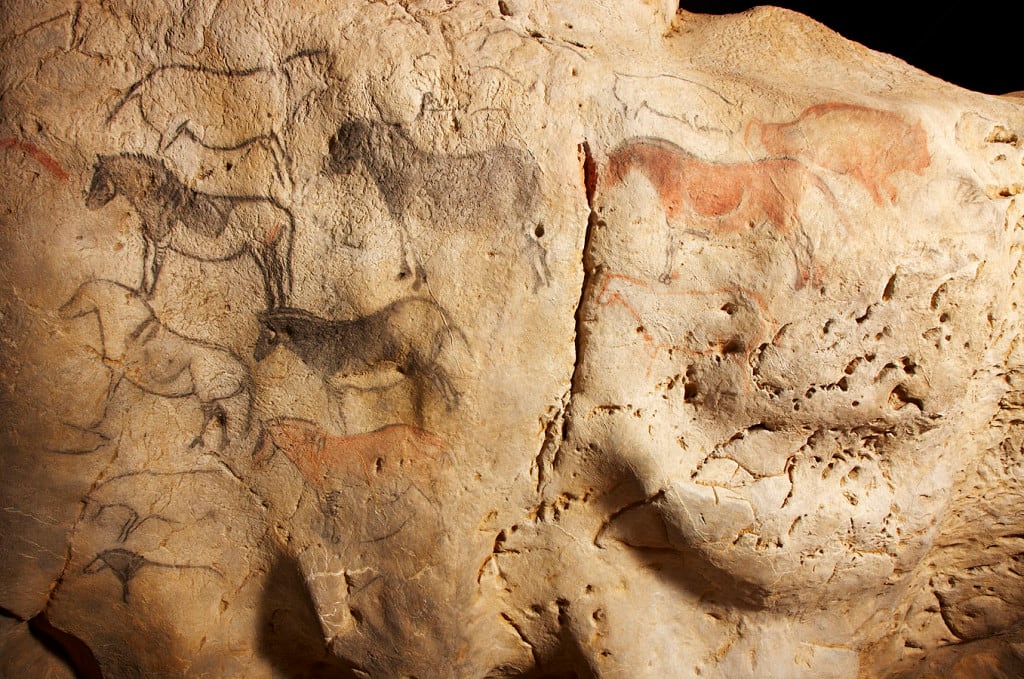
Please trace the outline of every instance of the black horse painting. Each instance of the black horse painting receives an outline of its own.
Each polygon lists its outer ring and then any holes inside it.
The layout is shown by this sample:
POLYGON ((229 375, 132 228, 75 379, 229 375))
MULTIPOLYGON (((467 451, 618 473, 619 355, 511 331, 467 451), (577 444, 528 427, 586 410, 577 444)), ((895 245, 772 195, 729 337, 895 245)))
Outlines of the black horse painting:
POLYGON ((346 389, 376 390, 387 389, 406 379, 415 380, 416 411, 420 413, 429 392, 439 397, 448 411, 459 403, 460 394, 452 380, 449 370, 458 355, 449 351, 457 345, 461 348, 466 346, 464 334, 452 325, 443 309, 432 301, 418 297, 406 297, 368 315, 349 320, 327 320, 301 309, 276 309, 261 314, 261 330, 253 357, 260 362, 281 345, 322 377, 327 385, 338 391, 346 389))
POLYGON ((269 198, 248 196, 227 196, 202 193, 187 186, 160 159, 138 154, 101 155, 96 162, 85 205, 96 210, 120 195, 126 198, 140 217, 145 248, 141 293, 152 295, 165 253, 168 249, 191 258, 203 261, 227 261, 248 253, 253 258, 262 275, 269 308, 285 306, 291 291, 291 250, 294 231, 294 219, 288 210, 269 198))
MULTIPOLYGON (((415 268, 418 280, 426 276, 410 241, 407 219, 410 207, 417 199, 425 204, 435 225, 457 225, 461 228, 503 227, 518 230, 522 237, 520 248, 531 258, 535 289, 550 282, 544 240, 545 228, 540 219, 541 173, 536 161, 526 152, 506 145, 463 155, 438 154, 420 149, 399 126, 365 120, 353 120, 342 124, 329 142, 329 154, 325 162, 325 170, 339 174, 351 172, 360 161, 376 183, 386 203, 390 215, 400 227, 405 256, 415 268)), ((409 262, 404 262, 402 274, 409 274, 409 262)))

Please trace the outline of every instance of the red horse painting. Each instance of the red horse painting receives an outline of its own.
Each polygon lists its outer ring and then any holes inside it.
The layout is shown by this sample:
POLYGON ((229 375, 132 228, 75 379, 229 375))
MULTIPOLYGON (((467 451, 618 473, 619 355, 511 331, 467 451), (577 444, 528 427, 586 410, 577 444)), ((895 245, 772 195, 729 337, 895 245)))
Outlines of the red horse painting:
POLYGON ((308 484, 319 490, 329 490, 332 478, 356 477, 370 485, 377 474, 393 478, 398 472, 413 477, 424 476, 424 464, 433 467, 447 451, 447 444, 441 439, 417 427, 401 424, 388 425, 374 431, 348 436, 335 436, 321 430, 313 423, 299 418, 280 418, 266 424, 262 443, 256 454, 258 458, 267 457, 276 449, 282 451, 299 471, 308 484))
POLYGON ((926 135, 920 121, 911 122, 898 113, 845 103, 823 103, 806 108, 796 119, 780 123, 768 123, 752 119, 746 128, 746 138, 748 145, 753 137, 770 155, 794 158, 829 171, 849 176, 864 186, 878 205, 895 203, 898 189, 892 182, 892 176, 901 171, 922 175, 931 162, 926 135))
POLYGON ((623 143, 610 154, 606 176, 607 186, 614 186, 622 182, 630 172, 636 171, 645 176, 658 193, 663 208, 670 223, 684 219, 687 225, 714 234, 725 234, 743 231, 767 222, 782 234, 792 233, 799 224, 797 208, 805 192, 813 186, 834 201, 830 190, 800 162, 786 157, 739 163, 721 163, 706 161, 665 140, 654 138, 636 138, 623 143))
MULTIPOLYGON (((815 267, 811 260, 813 253, 801 228, 799 208, 806 193, 813 189, 821 194, 842 223, 847 225, 834 195, 824 182, 800 162, 789 158, 774 158, 750 162, 724 163, 707 161, 666 140, 654 138, 633 138, 614 149, 609 156, 604 181, 605 188, 612 188, 624 182, 628 176, 637 174, 645 178, 656 191, 669 226, 719 236, 748 232, 756 227, 767 225, 783 237, 793 254, 798 270, 795 285, 798 289, 812 278, 815 267)), ((662 276, 663 283, 670 277, 673 243, 668 252, 668 267, 662 276)))

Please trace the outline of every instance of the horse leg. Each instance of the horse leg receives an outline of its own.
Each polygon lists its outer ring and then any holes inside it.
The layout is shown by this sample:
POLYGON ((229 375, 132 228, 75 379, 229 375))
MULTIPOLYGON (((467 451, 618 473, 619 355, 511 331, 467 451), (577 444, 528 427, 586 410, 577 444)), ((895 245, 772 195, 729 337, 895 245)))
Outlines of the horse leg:
MULTIPOLYGON (((418 368, 419 373, 428 376, 431 385, 441 397, 444 402, 446 411, 451 412, 459 403, 461 395, 452 382, 448 373, 443 366, 442 361, 446 355, 444 351, 446 343, 453 351, 455 347, 455 337, 451 328, 447 326, 447 321, 444 326, 437 328, 428 349, 428 353, 418 355, 415 362, 418 368)), ((457 328, 454 332, 462 333, 457 328)))
POLYGON ((290 298, 292 285, 291 259, 292 228, 289 220, 279 231, 275 241, 265 247, 264 257, 274 285, 276 296, 276 307, 287 306, 290 298))
POLYGON ((141 282, 137 292, 145 297, 149 297, 152 292, 154 287, 153 276, 153 262, 155 255, 155 243, 149 238, 144 235, 143 240, 144 247, 141 282))
POLYGON ((201 408, 203 415, 203 422, 199 431, 190 444, 189 448, 194 448, 203 443, 203 438, 211 422, 216 419, 222 430, 221 449, 225 446, 227 435, 226 431, 227 423, 227 415, 222 405, 218 402, 201 402, 201 408))
POLYGON ((399 224, 400 243, 402 254, 402 262, 398 277, 401 280, 407 279, 409 275, 414 273, 413 289, 418 290, 422 284, 426 283, 426 273, 415 250, 412 243, 412 239, 404 223, 399 224))
POLYGON ((150 243, 151 255, 148 267, 149 277, 148 284, 144 281, 144 293, 146 298, 152 297, 156 284, 159 273, 161 269, 165 253, 165 247, 150 243))
POLYGON ((275 166, 275 173, 285 191, 290 193, 294 187, 292 183, 290 168, 290 160, 276 132, 270 132, 267 136, 267 146, 273 158, 275 166))
POLYGON ((528 243, 528 248, 533 250, 532 262, 534 278, 534 286, 533 291, 537 292, 540 287, 547 287, 550 283, 551 274, 547 262, 547 248, 538 240, 543 234, 543 226, 538 224, 531 233, 529 230, 525 235, 528 243))
POLYGON ((672 280, 672 274, 676 252, 677 244, 674 232, 670 226, 668 228, 668 241, 665 250, 665 258, 664 267, 661 274, 659 274, 658 279, 660 283, 669 284, 672 280))
POLYGON ((222 437, 221 450, 231 443, 243 439, 249 435, 252 429, 252 404, 249 390, 244 388, 235 394, 219 399, 218 407, 223 414, 223 418, 219 421, 222 426, 222 437))
POLYGON ((450 412, 458 405, 460 398, 460 394, 454 387, 445 370, 438 363, 434 363, 425 370, 429 376, 430 383, 439 394, 444 402, 446 411, 450 412))
POLYGON ((425 382, 424 375, 418 370, 411 375, 413 381, 412 388, 412 404, 415 421, 415 425, 421 429, 426 428, 426 412, 427 388, 425 382))
POLYGON ((261 275, 263 282, 267 305, 267 309, 271 310, 279 306, 281 302, 275 291, 275 286, 272 281, 277 277, 275 274, 273 257, 267 257, 267 249, 252 249, 251 252, 253 260, 257 267, 261 275))

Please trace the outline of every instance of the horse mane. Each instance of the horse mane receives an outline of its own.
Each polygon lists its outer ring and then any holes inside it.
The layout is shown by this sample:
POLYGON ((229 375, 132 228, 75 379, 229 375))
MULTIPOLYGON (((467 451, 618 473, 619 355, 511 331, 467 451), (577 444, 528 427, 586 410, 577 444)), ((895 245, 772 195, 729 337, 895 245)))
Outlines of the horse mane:
POLYGON ((265 324, 276 328, 280 323, 291 321, 326 323, 332 322, 303 309, 292 307, 280 307, 260 313, 260 320, 265 324))
POLYGON ((396 144, 416 148, 412 139, 400 125, 383 121, 377 121, 364 118, 355 118, 342 123, 337 130, 331 141, 332 150, 336 145, 344 146, 347 154, 356 153, 358 158, 362 160, 379 156, 384 149, 393 149, 396 144))
MULTIPOLYGON (((180 205, 190 189, 173 171, 169 169, 163 160, 149 155, 131 152, 112 155, 100 155, 95 166, 97 172, 102 171, 110 177, 120 177, 130 182, 142 171, 148 170, 158 179, 160 192, 165 196, 171 204, 180 205)), ((123 182, 118 184, 118 191, 130 187, 123 182)), ((147 193, 153 193, 152 188, 147 193)))

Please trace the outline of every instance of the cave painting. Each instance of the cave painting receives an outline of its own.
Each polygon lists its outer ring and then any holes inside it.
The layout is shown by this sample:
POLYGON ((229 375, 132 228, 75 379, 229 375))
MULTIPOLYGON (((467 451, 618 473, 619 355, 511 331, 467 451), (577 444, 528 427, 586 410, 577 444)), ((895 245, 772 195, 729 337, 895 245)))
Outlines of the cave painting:
POLYGON ((260 314, 261 330, 254 352, 255 361, 262 361, 279 347, 285 348, 318 374, 333 391, 355 389, 370 391, 388 389, 407 379, 414 381, 414 409, 421 417, 428 398, 438 397, 449 412, 458 405, 460 394, 452 377, 452 350, 462 350, 466 345, 465 337, 452 323, 445 312, 436 302, 420 297, 405 297, 370 314, 352 319, 331 320, 322 318, 306 310, 294 308, 276 309, 260 314))
MULTIPOLYGON (((656 191, 670 229, 716 236, 744 233, 765 224, 783 237, 793 253, 798 272, 794 285, 799 288, 812 278, 815 267, 809 246, 805 243, 798 212, 804 195, 812 189, 820 193, 843 225, 846 221, 831 189, 816 175, 799 162, 789 158, 775 158, 739 163, 723 163, 706 161, 671 142, 662 139, 645 137, 627 140, 610 153, 604 177, 606 191, 624 183, 629 175, 638 174, 646 179, 656 191)), ((670 276, 673 244, 668 253, 669 264, 661 278, 667 280, 670 276)))
POLYGON ((163 152, 183 136, 200 146, 213 151, 230 151, 262 145, 271 155, 279 177, 286 188, 291 187, 290 160, 284 140, 292 125, 307 113, 316 97, 326 89, 327 53, 321 49, 295 52, 273 67, 260 66, 247 69, 218 69, 186 64, 156 67, 129 87, 112 108, 108 116, 108 122, 119 116, 130 103, 137 102, 143 121, 160 135, 156 151, 163 152), (245 111, 247 115, 221 115, 224 110, 245 111))
POLYGON ((618 186, 633 170, 642 174, 657 191, 663 208, 670 223, 685 220, 687 226, 713 234, 726 234, 744 231, 765 222, 783 234, 791 234, 799 224, 797 210, 803 194, 812 187, 818 189, 838 211, 833 194, 824 183, 799 162, 785 157, 739 163, 721 163, 705 161, 669 141, 655 138, 636 138, 628 141, 613 150, 609 157, 606 178, 607 186, 618 186))
POLYGON ((550 275, 544 242, 545 228, 540 219, 540 169, 530 153, 508 146, 501 146, 462 155, 439 154, 420 149, 399 126, 367 120, 353 120, 342 124, 330 141, 325 167, 330 172, 340 174, 349 173, 361 162, 375 182, 402 237, 405 259, 400 278, 415 270, 417 284, 427 277, 409 236, 410 209, 415 201, 423 201, 434 224, 460 224, 469 229, 494 228, 495 217, 504 220, 506 229, 518 231, 522 236, 521 249, 531 260, 535 289, 548 284, 550 275))
POLYGON ((216 422, 221 428, 220 448, 245 435, 249 430, 251 413, 250 407, 251 379, 240 359, 227 349, 178 334, 162 324, 146 301, 128 286, 109 280, 85 281, 59 311, 68 320, 94 314, 98 322, 101 358, 112 374, 106 398, 110 399, 123 380, 149 394, 166 398, 194 397, 199 400, 204 421, 192 442, 193 447, 201 444, 209 427, 216 422))
POLYGON ((437 529, 436 492, 449 447, 444 440, 420 428, 403 424, 390 424, 373 431, 344 436, 329 433, 316 423, 304 419, 280 417, 266 423, 253 457, 256 466, 265 465, 280 451, 299 472, 306 486, 316 494, 315 519, 320 522, 323 538, 334 544, 355 540, 362 545, 374 543, 383 544, 395 538, 410 549, 409 535, 437 529))
POLYGON ((141 218, 145 250, 141 291, 152 295, 167 249, 203 261, 227 261, 249 253, 262 274, 268 307, 284 305, 291 290, 291 249, 295 222, 290 212, 269 198, 246 196, 225 196, 202 193, 187 186, 159 159, 137 154, 101 155, 95 164, 86 200, 87 207, 98 210, 120 195, 124 196, 141 218))
POLYGON ((0 138, 0 149, 14 149, 33 159, 43 166, 55 177, 64 183, 70 179, 68 174, 56 159, 55 159, 48 153, 34 144, 14 138, 0 138))
POLYGON ((140 570, 147 567, 172 570, 191 569, 204 570, 221 577, 221 572, 211 566, 203 565, 179 564, 167 563, 151 560, 133 551, 122 548, 111 548, 98 553, 92 560, 83 567, 82 572, 86 574, 96 574, 108 569, 120 583, 122 590, 122 602, 128 605, 130 594, 130 583, 140 570))
POLYGON ((321 491, 329 490, 331 478, 358 478, 371 485, 375 478, 400 475, 415 477, 423 476, 422 466, 432 467, 438 465, 448 449, 445 441, 426 431, 410 425, 392 424, 373 431, 349 436, 334 436, 322 430, 313 422, 296 418, 279 418, 266 423, 262 440, 256 452, 257 459, 265 459, 279 449, 295 466, 308 484, 321 491))
POLYGON ((866 188, 877 205, 894 204, 897 198, 897 188, 892 182, 892 176, 901 171, 922 175, 931 162, 926 135, 920 121, 910 121, 898 113, 845 103, 824 103, 808 107, 795 119, 786 122, 774 123, 750 120, 745 135, 747 143, 757 141, 771 156, 793 158, 810 165, 853 178, 866 188))

